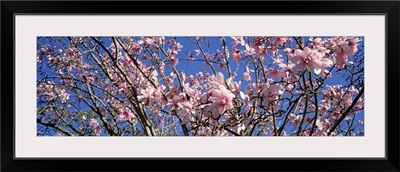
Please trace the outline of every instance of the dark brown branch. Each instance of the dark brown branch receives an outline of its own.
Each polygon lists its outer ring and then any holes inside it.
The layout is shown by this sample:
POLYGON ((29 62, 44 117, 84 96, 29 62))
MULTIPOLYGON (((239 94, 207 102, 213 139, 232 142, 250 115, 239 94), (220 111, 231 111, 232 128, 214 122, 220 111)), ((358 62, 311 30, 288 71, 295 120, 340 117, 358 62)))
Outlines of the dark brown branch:
POLYGON ((287 123, 288 119, 288 116, 292 113, 294 109, 296 109, 297 106, 299 101, 300 101, 301 97, 300 95, 295 101, 294 103, 288 112, 287 112, 284 123, 282 124, 278 131, 278 136, 280 136, 282 131, 283 131, 284 128, 287 123))
POLYGON ((91 92, 91 88, 88 80, 86 78, 85 81, 86 79, 86 84, 88 91, 90 95, 90 98, 95 107, 95 109, 93 109, 99 116, 105 127, 108 132, 111 136, 114 136, 118 134, 116 133, 115 133, 111 126, 110 126, 105 118, 101 112, 99 106, 97 105, 95 97, 92 91, 91 92))
POLYGON ((39 119, 37 119, 37 123, 41 124, 45 126, 51 127, 69 136, 76 136, 67 130, 59 126, 59 125, 44 121, 43 121, 39 119))
POLYGON ((355 98, 352 103, 340 117, 338 121, 333 125, 332 129, 330 129, 327 135, 329 136, 338 126, 352 109, 354 107, 358 100, 362 95, 364 91, 364 87, 362 87, 361 91, 359 93, 355 98))
POLYGON ((232 134, 236 136, 241 136, 241 135, 233 131, 225 126, 224 129, 232 134))
POLYGON ((212 65, 212 64, 208 58, 207 57, 204 51, 199 42, 200 41, 196 41, 196 43, 200 50, 203 56, 207 63, 207 65, 209 65, 213 71, 215 75, 217 73, 215 69, 212 65))

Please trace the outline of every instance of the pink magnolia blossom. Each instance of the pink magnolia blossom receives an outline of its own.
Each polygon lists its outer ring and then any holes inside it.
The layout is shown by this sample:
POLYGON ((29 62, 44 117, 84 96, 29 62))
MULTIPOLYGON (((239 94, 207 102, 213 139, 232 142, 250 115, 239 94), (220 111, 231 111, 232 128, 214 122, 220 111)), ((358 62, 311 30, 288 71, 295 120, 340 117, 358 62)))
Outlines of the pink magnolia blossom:
POLYGON ((275 39, 274 44, 277 45, 283 45, 285 43, 287 43, 285 42, 289 39, 287 37, 279 36, 275 39))
POLYGON ((143 54, 141 58, 141 60, 148 60, 148 58, 146 54, 143 54))
POLYGON ((178 64, 179 60, 174 57, 171 57, 170 60, 171 65, 174 67, 178 64))
POLYGON ((191 117, 190 115, 195 112, 191 103, 187 101, 183 102, 181 102, 177 103, 178 107, 181 108, 177 111, 177 115, 182 119, 182 124, 186 124, 191 121, 191 117))
POLYGON ((239 44, 242 46, 246 45, 245 44, 245 42, 243 38, 244 37, 238 36, 233 36, 235 37, 230 37, 234 40, 233 45, 233 47, 235 47, 239 44))
POLYGON ((294 56, 294 52, 296 51, 290 48, 285 48, 284 51, 285 55, 291 58, 292 57, 294 56))
POLYGON ((182 50, 183 46, 178 42, 176 45, 177 52, 178 50, 179 52, 181 48, 182 50))
POLYGON ((154 88, 152 87, 148 87, 150 88, 144 89, 140 91, 141 95, 138 96, 139 101, 142 101, 140 102, 145 103, 149 101, 153 98, 152 95, 154 91, 154 88))
POLYGON ((96 136, 100 136, 101 128, 100 124, 98 123, 97 119, 91 118, 89 121, 88 125, 86 126, 89 127, 93 127, 94 131, 94 133, 96 136))
POLYGON ((215 78, 213 77, 209 78, 209 81, 212 87, 215 88, 221 88, 219 87, 225 85, 224 75, 220 72, 218 72, 215 77, 215 78))
POLYGON ((296 127, 297 127, 302 119, 302 116, 293 114, 290 114, 289 116, 289 120, 295 128, 296 127))
POLYGON ((273 60, 273 64, 275 64, 279 66, 284 65, 285 65, 284 60, 284 59, 278 57, 274 59, 273 60))
POLYGON ((89 120, 88 126, 95 126, 99 125, 98 121, 96 119, 92 118, 89 120))
POLYGON ((297 82, 299 80, 299 76, 295 75, 292 77, 292 82, 297 82))
POLYGON ((120 110, 120 114, 118 116, 118 121, 130 121, 134 118, 134 114, 129 110, 131 109, 125 108, 121 109, 120 110))
POLYGON ((95 133, 93 133, 97 136, 100 136, 101 129, 100 125, 96 126, 94 128, 95 133))
POLYGON ((197 49, 193 51, 196 53, 194 54, 198 55, 202 52, 198 49, 197 49))
POLYGON ((260 107, 263 107, 263 109, 269 111, 267 112, 272 113, 272 111, 277 111, 279 102, 277 100, 278 96, 282 95, 284 91, 284 87, 277 85, 279 84, 270 84, 274 81, 271 79, 267 79, 269 80, 265 83, 253 83, 253 90, 251 94, 254 96, 261 97, 258 102, 260 107))
POLYGON ((225 70, 226 64, 225 62, 221 62, 221 64, 220 62, 218 66, 220 67, 220 69, 225 70))
POLYGON ((239 94, 240 93, 240 89, 241 81, 237 82, 230 82, 230 88, 234 93, 239 94))
POLYGON ((331 125, 330 124, 329 120, 327 119, 317 119, 316 124, 319 130, 324 131, 325 129, 325 131, 329 130, 331 125))
POLYGON ((338 40, 334 43, 332 47, 333 51, 337 54, 345 54, 343 55, 351 56, 355 53, 353 48, 347 44, 346 40, 340 39, 338 40))
POLYGON ((128 86, 126 82, 123 82, 119 84, 118 89, 119 92, 126 92, 124 91, 128 90, 128 86))
POLYGON ((327 58, 321 58, 323 57, 321 53, 316 50, 313 50, 308 47, 305 47, 303 51, 299 49, 295 50, 295 56, 289 60, 292 62, 297 64, 296 65, 295 70, 299 71, 303 71, 307 69, 307 70, 311 72, 313 71, 317 74, 320 74, 322 70, 326 67, 330 67, 333 63, 332 61, 327 58))
POLYGON ((156 41, 150 38, 146 38, 146 40, 144 42, 145 45, 151 45, 156 41))
POLYGON ((234 61, 238 63, 240 61, 241 57, 241 51, 237 49, 234 47, 232 49, 232 57, 234 61))
POLYGON ((348 63, 348 57, 352 56, 353 55, 357 49, 357 43, 355 42, 358 42, 355 38, 352 43, 351 41, 351 47, 347 42, 347 38, 345 37, 334 37, 329 40, 328 46, 332 48, 332 50, 336 55, 336 64, 341 67, 348 63))
POLYGON ((352 38, 349 43, 349 45, 352 49, 353 52, 357 52, 358 50, 358 42, 362 41, 360 39, 356 37, 357 38, 352 38))
POLYGON ((150 103, 150 105, 152 105, 161 101, 163 101, 163 97, 161 91, 164 87, 165 86, 160 86, 160 87, 156 89, 153 87, 149 87, 140 91, 141 95, 138 96, 139 101, 143 103, 143 104, 150 103))
POLYGON ((246 70, 243 74, 243 76, 244 80, 249 81, 253 80, 251 78, 251 73, 255 71, 254 70, 250 70, 247 66, 246 69, 246 70))
POLYGON ((254 54, 255 54, 255 49, 251 47, 247 44, 245 46, 246 48, 244 52, 246 56, 250 56, 254 54))
POLYGON ((67 99, 68 101, 69 99, 70 94, 63 92, 59 95, 61 103, 66 103, 67 99))
POLYGON ((310 38, 310 41, 312 41, 312 45, 316 47, 318 47, 323 46, 324 42, 325 41, 321 39, 323 38, 317 37, 313 39, 310 38))
POLYGON ((293 72, 294 70, 295 64, 291 63, 288 64, 282 63, 279 65, 282 69, 281 68, 278 74, 279 77, 285 78, 289 78, 289 74, 293 72))
POLYGON ((278 76, 279 72, 278 70, 274 68, 270 68, 269 71, 270 76, 274 77, 278 77, 279 75, 278 76))
POLYGON ((133 45, 132 49, 135 55, 136 54, 140 54, 142 49, 142 47, 140 45, 139 40, 138 43, 133 43, 133 45))
POLYGON ((210 91, 211 97, 208 99, 212 102, 208 108, 208 111, 211 111, 214 116, 215 117, 222 113, 226 110, 228 109, 232 109, 234 107, 232 101, 235 96, 231 91, 227 90, 225 86, 220 83, 224 83, 223 75, 219 72, 217 75, 217 81, 218 82, 214 83, 214 86, 210 91), (219 87, 214 87, 216 86, 218 86, 219 87))
POLYGON ((277 108, 278 102, 276 101, 277 97, 283 94, 283 90, 281 86, 277 84, 270 84, 269 82, 262 84, 262 90, 261 94, 264 98, 263 99, 263 104, 264 106, 268 106, 272 105, 271 107, 275 108, 273 109, 275 110, 279 109, 277 108))
POLYGON ((65 89, 61 89, 57 91, 59 95, 57 96, 60 98, 60 102, 62 103, 66 103, 69 99, 70 94, 66 93, 66 90, 65 89))
POLYGON ((293 84, 289 84, 285 87, 285 91, 290 94, 292 94, 292 91, 294 87, 293 84))

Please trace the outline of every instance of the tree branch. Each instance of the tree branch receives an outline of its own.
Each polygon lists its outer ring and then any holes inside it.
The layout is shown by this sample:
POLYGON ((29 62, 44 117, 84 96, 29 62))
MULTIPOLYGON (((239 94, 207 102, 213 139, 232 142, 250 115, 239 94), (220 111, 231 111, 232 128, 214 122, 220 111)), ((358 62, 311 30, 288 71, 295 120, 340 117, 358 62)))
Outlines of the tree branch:
POLYGON ((43 121, 39 119, 37 119, 37 123, 39 123, 46 126, 51 127, 58 130, 59 131, 69 136, 76 136, 67 130, 59 126, 59 125, 44 121, 43 121))
POLYGON ((329 136, 345 118, 352 108, 354 107, 358 100, 362 95, 364 91, 364 87, 362 87, 361 91, 359 93, 355 98, 352 103, 340 117, 339 119, 333 126, 329 131, 327 134, 329 136))

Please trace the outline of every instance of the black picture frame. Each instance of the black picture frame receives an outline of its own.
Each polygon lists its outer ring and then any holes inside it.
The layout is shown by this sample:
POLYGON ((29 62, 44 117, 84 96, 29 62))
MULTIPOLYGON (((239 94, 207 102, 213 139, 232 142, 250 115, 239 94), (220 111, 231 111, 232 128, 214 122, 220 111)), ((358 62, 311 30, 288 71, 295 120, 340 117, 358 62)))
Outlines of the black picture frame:
POLYGON ((353 171, 400 171, 399 150, 399 114, 399 64, 400 30, 399 26, 400 6, 400 1, 269 1, 235 1, 218 3, 214 1, 141 1, 118 1, 114 2, 108 1, 1 1, 1 89, 1 171, 8 171, 212 171, 353 171), (387 157, 383 159, 365 159, 331 158, 326 159, 310 158, 193 158, 188 159, 182 158, 167 159, 157 158, 144 158, 127 159, 111 158, 87 159, 83 158, 67 159, 14 159, 14 148, 15 142, 14 138, 15 92, 15 61, 14 18, 16 14, 102 14, 106 13, 113 14, 172 14, 176 15, 187 14, 217 14, 221 12, 228 14, 260 15, 277 14, 301 14, 314 15, 321 14, 328 15, 333 14, 338 15, 345 14, 349 15, 386 14, 386 48, 387 52, 386 61, 386 110, 387 124, 386 143, 387 157), (284 10, 276 8, 285 6, 284 10), (226 4, 223 7, 217 4, 226 4), (156 8, 148 8, 156 5, 156 8))

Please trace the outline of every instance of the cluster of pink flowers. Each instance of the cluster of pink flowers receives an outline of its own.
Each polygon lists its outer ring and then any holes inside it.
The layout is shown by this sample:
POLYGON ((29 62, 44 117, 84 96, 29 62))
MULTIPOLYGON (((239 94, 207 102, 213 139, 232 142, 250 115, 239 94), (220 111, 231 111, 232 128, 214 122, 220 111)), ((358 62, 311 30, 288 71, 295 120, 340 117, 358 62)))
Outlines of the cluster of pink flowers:
POLYGON ((334 38, 328 40, 328 48, 329 48, 335 53, 336 57, 336 64, 341 67, 348 63, 348 57, 353 56, 356 51, 357 51, 358 43, 356 43, 360 41, 360 39, 356 37, 350 39, 350 42, 347 41, 349 40, 345 37, 332 37, 334 38))
MULTIPOLYGON (((187 129, 191 135, 245 135, 249 133, 256 135, 281 135, 326 136, 347 108, 352 107, 350 114, 355 115, 363 111, 364 103, 363 97, 358 98, 353 108, 352 105, 360 91, 360 86, 351 85, 347 86, 325 84, 325 79, 330 78, 335 69, 345 69, 350 60, 358 51, 361 37, 334 37, 328 38, 310 37, 308 41, 300 38, 256 36, 252 38, 237 36, 218 39, 221 46, 214 51, 206 51, 202 46, 206 39, 199 37, 188 40, 195 46, 194 50, 188 50, 175 38, 170 39, 160 36, 147 37, 143 36, 138 39, 127 37, 118 38, 120 42, 111 39, 111 45, 102 47, 104 51, 96 52, 99 57, 93 56, 90 61, 86 60, 85 52, 79 47, 70 46, 56 51, 49 45, 40 45, 37 58, 39 63, 53 67, 57 78, 63 82, 39 82, 37 90, 38 100, 43 96, 45 101, 58 101, 62 104, 71 103, 70 97, 76 95, 75 107, 85 104, 98 113, 120 132, 117 127, 140 122, 142 127, 154 125, 155 133, 173 129, 167 127, 175 126, 177 118, 183 130, 187 129), (185 73, 179 66, 183 57, 190 62, 203 59, 207 70, 198 71, 194 74, 185 73), (280 132, 280 125, 287 128, 280 132), (185 51, 188 56, 181 56, 185 51), (213 68, 218 65, 219 69, 213 68)), ((95 135, 99 135, 101 130, 106 124, 101 124, 93 117, 86 127, 93 129, 95 135)), ((71 40, 77 44, 88 38, 75 38, 71 40)))
POLYGON ((294 55, 294 56, 289 60, 297 65, 294 68, 295 71, 302 71, 307 70, 311 72, 316 72, 314 73, 319 74, 326 69, 325 68, 325 67, 329 67, 334 63, 328 58, 324 58, 324 54, 323 54, 317 50, 313 50, 308 47, 305 47, 304 50, 296 49, 294 55))
POLYGON ((87 128, 92 128, 94 132, 95 137, 96 136, 100 136, 101 130, 101 126, 97 120, 98 119, 92 118, 88 121, 90 122, 87 124, 87 128))
POLYGON ((135 117, 133 113, 132 113, 130 109, 126 108, 122 108, 121 110, 120 108, 120 113, 118 117, 118 121, 130 121, 134 119, 135 117))
POLYGON ((58 97, 60 102, 62 103, 66 103, 69 99, 70 95, 71 94, 67 93, 66 89, 62 88, 60 88, 57 86, 55 87, 56 84, 53 82, 46 82, 48 83, 43 83, 38 86, 37 91, 37 97, 41 96, 45 96, 45 99, 48 101, 52 101, 56 99, 58 97))

